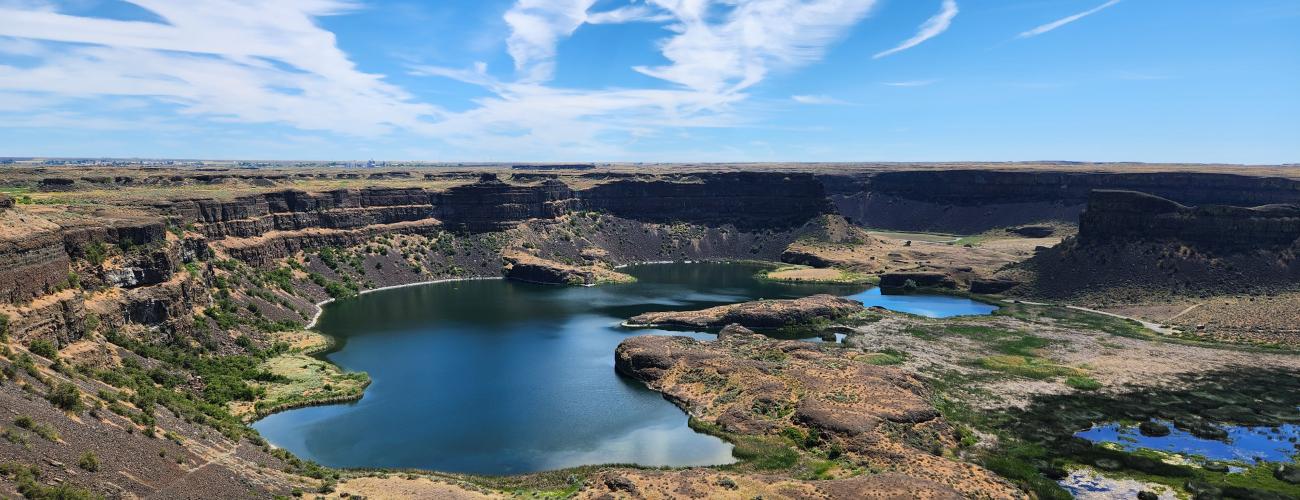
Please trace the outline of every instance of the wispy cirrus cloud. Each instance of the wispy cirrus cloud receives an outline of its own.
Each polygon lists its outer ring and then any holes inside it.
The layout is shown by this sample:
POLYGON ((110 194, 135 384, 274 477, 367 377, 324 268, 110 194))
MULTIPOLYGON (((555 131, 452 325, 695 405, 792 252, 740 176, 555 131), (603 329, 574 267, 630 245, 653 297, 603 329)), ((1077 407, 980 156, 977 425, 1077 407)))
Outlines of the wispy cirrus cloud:
POLYGON ((809 105, 845 105, 850 103, 827 95, 794 95, 790 97, 794 102, 809 105))
POLYGON ((334 34, 315 25, 314 18, 348 13, 356 5, 340 0, 278 0, 274 2, 251 2, 235 0, 130 0, 134 4, 158 16, 163 22, 126 21, 62 14, 51 4, 41 2, 7 3, 0 7, 0 35, 25 41, 24 50, 41 52, 40 63, 34 66, 0 66, 0 93, 37 95, 67 99, 101 96, 142 96, 176 107, 182 115, 204 115, 227 121, 285 123, 305 130, 322 130, 359 135, 378 135, 397 129, 419 128, 440 111, 434 106, 415 102, 404 90, 384 82, 381 76, 361 72, 336 44, 334 34))
POLYGON ((881 82, 882 85, 894 87, 919 87, 931 85, 938 82, 938 79, 928 79, 924 80, 911 80, 901 81, 881 82))
POLYGON ((1117 4, 1123 0, 1108 0, 1108 1, 1094 8, 1044 24, 1019 34, 1016 38, 1027 38, 1037 36, 1052 31, 1065 25, 1079 20, 1108 8, 1117 4))
POLYGON ((877 59, 889 56, 907 50, 941 34, 948 29, 959 11, 958 6, 955 0, 943 0, 940 11, 925 21, 914 36, 892 48, 875 54, 873 58, 877 59))

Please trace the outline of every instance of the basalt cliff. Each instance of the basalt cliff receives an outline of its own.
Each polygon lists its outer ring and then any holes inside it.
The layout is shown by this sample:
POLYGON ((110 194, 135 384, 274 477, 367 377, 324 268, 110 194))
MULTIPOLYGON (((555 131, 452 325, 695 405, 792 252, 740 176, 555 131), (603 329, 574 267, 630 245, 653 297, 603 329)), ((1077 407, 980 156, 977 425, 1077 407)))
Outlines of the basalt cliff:
POLYGON ((1294 289, 1300 281, 1300 206, 1291 202, 1250 207, 1213 204, 1189 206, 1164 198, 1136 191, 1098 190, 1090 194, 1087 209, 1080 215, 1078 236, 1040 252, 1021 266, 1036 273, 1032 284, 1024 291, 1046 297, 1065 297, 1101 293, 1120 294, 1134 297, 1146 294, 1182 293, 1187 294, 1242 293, 1266 294, 1294 289))

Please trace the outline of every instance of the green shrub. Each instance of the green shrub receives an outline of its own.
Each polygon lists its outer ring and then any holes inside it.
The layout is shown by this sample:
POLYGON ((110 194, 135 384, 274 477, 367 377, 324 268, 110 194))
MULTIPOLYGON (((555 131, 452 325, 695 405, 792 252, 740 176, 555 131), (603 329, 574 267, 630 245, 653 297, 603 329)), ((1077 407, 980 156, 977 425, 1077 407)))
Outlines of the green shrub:
POLYGON ((41 472, 39 468, 15 463, 6 463, 0 466, 0 476, 11 479, 18 492, 26 498, 36 500, 91 500, 103 497, 88 490, 65 483, 54 486, 46 486, 39 482, 41 472))
POLYGON ((90 472, 98 471, 100 467, 100 462, 97 456, 94 452, 86 451, 80 458, 78 462, 78 466, 83 469, 90 472))
POLYGON ((2 433, 0 433, 0 437, 2 437, 11 443, 26 447, 28 443, 26 436, 21 433, 21 432, 11 428, 6 427, 2 433))
POLYGON ((66 411, 81 411, 84 407, 79 390, 75 384, 68 382, 62 382, 53 388, 47 396, 48 400, 57 407, 66 411))
POLYGON ((25 415, 21 415, 14 420, 14 425, 32 432, 51 442, 57 442, 60 438, 59 434, 52 427, 35 421, 31 418, 25 415))
POLYGON ((93 264, 98 265, 102 264, 107 255, 107 248, 102 242, 97 242, 86 246, 83 250, 86 260, 93 264))
POLYGON ((32 340, 27 349, 32 353, 52 360, 57 358, 58 351, 55 345, 50 341, 43 339, 32 340))

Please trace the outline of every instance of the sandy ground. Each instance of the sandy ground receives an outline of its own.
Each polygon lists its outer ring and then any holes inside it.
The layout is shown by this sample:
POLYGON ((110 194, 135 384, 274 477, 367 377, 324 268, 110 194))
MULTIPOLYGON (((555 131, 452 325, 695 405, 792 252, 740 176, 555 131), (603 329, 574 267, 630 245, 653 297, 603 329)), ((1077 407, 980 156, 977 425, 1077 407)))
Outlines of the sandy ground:
POLYGON ((374 477, 361 477, 340 482, 337 486, 335 492, 325 497, 330 499, 351 498, 360 497, 378 499, 405 498, 418 498, 460 500, 492 499, 507 498, 503 495, 478 492, 463 487, 421 476, 390 475, 386 478, 374 477))
POLYGON ((1300 348, 1300 291, 1262 296, 1223 296, 1177 299, 1164 302, 1107 307, 1106 311, 1170 325, 1183 331, 1215 341, 1275 345, 1292 349, 1300 348))

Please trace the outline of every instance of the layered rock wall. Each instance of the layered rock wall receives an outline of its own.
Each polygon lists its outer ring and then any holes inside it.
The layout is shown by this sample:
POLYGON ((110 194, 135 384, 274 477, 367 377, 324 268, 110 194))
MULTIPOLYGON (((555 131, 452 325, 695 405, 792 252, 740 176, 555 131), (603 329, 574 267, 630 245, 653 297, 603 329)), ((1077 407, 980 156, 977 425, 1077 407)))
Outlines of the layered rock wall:
POLYGON ((1115 173, 1103 172, 965 170, 955 169, 876 172, 853 175, 827 175, 819 177, 840 213, 865 227, 972 234, 990 229, 1046 220, 1075 221, 1086 206, 1090 191, 1100 189, 1141 191, 1190 205, 1215 204, 1246 206, 1300 202, 1300 181, 1285 178, 1190 172, 1115 173))
POLYGON ((834 211, 822 186, 811 174, 748 172, 695 175, 678 181, 660 180, 621 180, 599 185, 578 193, 584 207, 590 210, 607 212, 617 216, 649 222, 685 222, 716 226, 731 224, 742 230, 783 229, 801 226, 813 217, 834 211))
POLYGON ((1161 197, 1130 191, 1101 190, 1093 192, 1086 211, 1081 215, 1079 241, 1084 244, 1118 241, 1176 241, 1191 244, 1203 249, 1245 250, 1293 245, 1300 237, 1300 206, 1288 204, 1268 205, 1250 208, 1220 205, 1189 207, 1161 197))
POLYGON ((563 182, 556 180, 548 180, 534 186, 517 186, 504 183, 492 175, 487 175, 474 184, 455 187, 436 195, 437 215, 450 229, 472 232, 497 231, 507 229, 529 219, 552 219, 576 210, 578 203, 573 191, 563 182))
POLYGON ((45 222, 46 227, 34 227, 27 231, 8 237, 0 238, 0 302, 16 303, 26 301, 46 293, 66 280, 70 267, 70 259, 64 248, 62 237, 59 233, 57 227, 45 222))

